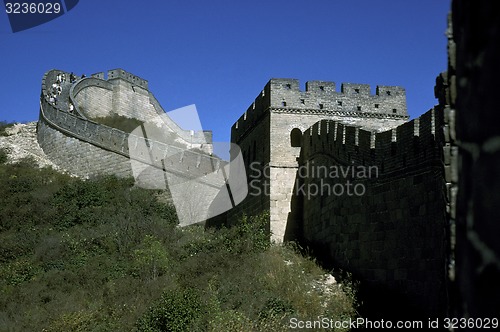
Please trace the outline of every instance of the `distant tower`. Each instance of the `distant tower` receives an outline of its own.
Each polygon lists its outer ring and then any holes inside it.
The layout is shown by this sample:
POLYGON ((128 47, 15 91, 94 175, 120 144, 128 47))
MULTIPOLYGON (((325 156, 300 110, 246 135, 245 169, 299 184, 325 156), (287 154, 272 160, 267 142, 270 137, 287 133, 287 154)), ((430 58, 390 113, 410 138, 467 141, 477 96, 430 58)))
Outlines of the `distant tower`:
POLYGON ((370 95, 370 86, 363 84, 342 84, 341 92, 335 92, 335 82, 317 81, 307 82, 305 91, 300 91, 298 79, 271 79, 253 103, 231 128, 231 142, 239 145, 243 154, 246 165, 249 184, 249 194, 245 200, 228 213, 228 221, 244 213, 255 214, 269 209, 270 214, 270 229, 272 233, 272 239, 281 242, 284 238, 296 173, 298 168, 297 157, 299 157, 302 138, 302 133, 315 123, 323 119, 332 119, 373 131, 384 131, 395 127, 407 121, 406 96, 404 88, 393 86, 377 86, 375 95, 370 95))

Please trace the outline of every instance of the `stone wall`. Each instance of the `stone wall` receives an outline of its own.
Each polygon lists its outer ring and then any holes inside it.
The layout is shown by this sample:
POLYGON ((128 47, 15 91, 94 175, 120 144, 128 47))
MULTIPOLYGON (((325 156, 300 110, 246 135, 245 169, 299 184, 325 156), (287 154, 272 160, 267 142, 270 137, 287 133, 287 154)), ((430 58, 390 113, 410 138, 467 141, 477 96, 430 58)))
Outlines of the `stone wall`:
POLYGON ((421 116, 390 131, 379 133, 370 132, 334 121, 324 120, 315 124, 304 133, 299 169, 295 183, 293 204, 288 226, 287 236, 305 243, 329 264, 353 273, 373 295, 397 299, 393 301, 376 301, 377 307, 386 319, 391 311, 397 317, 415 315, 431 317, 445 315, 447 302, 446 289, 446 260, 448 245, 445 187, 443 161, 443 113, 436 108, 421 116))
POLYGON ((370 86, 365 84, 342 83, 340 92, 335 92, 335 82, 317 81, 311 81, 307 82, 305 91, 300 91, 298 80, 292 79, 272 79, 269 84, 272 92, 270 106, 276 108, 291 108, 303 110, 326 110, 330 112, 354 112, 355 116, 370 117, 378 114, 391 115, 395 117, 407 118, 406 99, 406 94, 404 88, 395 86, 376 86, 376 95, 371 95, 370 86))
MULTIPOLYGON (((245 120, 253 123, 252 130, 247 131, 244 135, 239 137, 238 143, 244 160, 247 178, 248 188, 248 193, 246 198, 234 208, 230 210, 225 218, 218 221, 218 223, 226 223, 231 224, 237 221, 242 214, 255 215, 270 209, 269 194, 269 180, 265 175, 266 167, 269 163, 270 157, 270 113, 264 114, 259 117, 254 116, 261 110, 257 108, 251 112, 245 120)), ((231 142, 234 143, 236 139, 232 136, 231 142)), ((231 158, 235 158, 234 154, 231 158)))
POLYGON ((385 123, 392 127, 409 119, 406 106, 406 94, 404 88, 395 86, 377 86, 375 95, 370 95, 370 86, 365 84, 342 83, 341 92, 335 92, 335 82, 315 81, 306 82, 306 91, 300 90, 298 79, 271 79, 244 114, 235 123, 231 129, 232 142, 239 143, 247 131, 251 131, 268 110, 272 109, 282 113, 306 115, 318 115, 324 118, 347 119, 356 123, 354 124, 381 131, 387 129, 381 124, 385 123))
POLYGON ((46 73, 42 81, 42 92, 40 102, 40 115, 37 127, 37 139, 45 154, 57 165, 73 174, 83 177, 105 174, 113 174, 119 176, 134 176, 137 184, 152 189, 169 189, 177 211, 181 226, 203 221, 221 210, 229 202, 229 198, 223 195, 226 181, 225 162, 216 157, 192 148, 197 147, 211 151, 211 132, 200 132, 196 133, 182 130, 167 116, 156 121, 145 122, 130 134, 88 119, 86 117, 116 114, 134 117, 141 112, 143 121, 161 114, 162 110, 154 96, 146 90, 148 85, 135 76, 122 77, 125 72, 105 82, 101 74, 79 80, 73 84, 66 82, 62 83, 63 90, 56 104, 49 101, 50 89, 59 71, 53 70, 46 73), (149 137, 147 127, 152 126, 158 131, 157 122, 169 129, 173 136, 170 140, 162 141, 155 140, 149 137), (77 107, 74 112, 68 112, 68 104, 71 100, 77 107), (141 86, 135 86, 138 81, 141 86))
POLYGON ((82 177, 86 177, 99 174, 113 174, 124 177, 132 176, 129 158, 123 155, 107 151, 95 145, 81 141, 81 140, 54 128, 43 118, 38 121, 37 132, 37 139, 45 154, 60 167, 82 177))
POLYGON ((113 85, 113 97, 112 112, 124 116, 137 119, 145 122, 149 121, 158 115, 150 101, 148 90, 134 85, 126 80, 118 79, 110 80, 113 85))
POLYGON ((500 72, 500 12, 495 1, 473 2, 462 0, 453 0, 452 5, 452 24, 448 32, 449 41, 448 48, 449 61, 448 74, 442 80, 447 88, 443 98, 449 106, 450 144, 451 157, 456 156, 458 175, 450 184, 450 189, 456 192, 456 207, 451 208, 451 221, 456 230, 452 235, 452 241, 456 244, 453 252, 456 263, 452 276, 455 300, 452 315, 456 317, 498 317, 500 310, 500 242, 498 238, 500 231, 498 212, 500 204, 500 132, 498 124, 500 120, 497 97, 498 79, 500 72))
POLYGON ((182 148, 155 141, 142 137, 125 133, 114 128, 108 127, 92 121, 80 118, 67 112, 63 112, 56 109, 46 100, 42 100, 38 132, 38 140, 45 153, 64 168, 70 170, 76 166, 75 161, 67 157, 72 154, 86 160, 93 160, 90 164, 81 167, 87 167, 87 171, 81 172, 75 170, 75 174, 85 176, 106 173, 108 163, 101 164, 102 160, 111 159, 110 155, 122 156, 127 160, 132 157, 140 161, 160 169, 165 166, 161 163, 168 158, 172 168, 179 172, 190 169, 199 169, 201 174, 215 171, 220 165, 220 160, 195 151, 186 151, 182 148), (169 158, 178 155, 178 163, 174 164, 169 158), (87 149, 98 149, 89 155, 87 149), (142 151, 143 146, 147 146, 147 153, 142 151), (86 148, 90 144, 93 148, 86 148))
POLYGON ((122 69, 115 69, 113 70, 109 70, 108 73, 108 80, 118 79, 129 82, 135 86, 141 87, 143 89, 148 90, 148 81, 130 73, 122 69))
POLYGON ((70 98, 81 115, 86 118, 93 118, 111 116, 113 93, 113 85, 106 81, 92 77, 78 80, 78 81, 70 87, 70 98))
MULTIPOLYGON (((42 91, 40 103, 40 116, 37 133, 39 144, 47 155, 57 164, 73 173, 84 177, 100 174, 111 173, 123 176, 131 175, 130 158, 160 170, 166 170, 183 176, 194 177, 202 176, 218 170, 221 166, 221 160, 206 154, 139 136, 106 126, 71 113, 61 108, 64 103, 60 102, 56 105, 50 103, 47 97, 48 89, 55 80, 56 74, 62 71, 52 70, 45 74, 42 80, 42 91)), ((90 91, 109 91, 115 86, 94 77, 80 80, 71 87, 74 94, 73 99, 77 100, 84 90, 89 92, 83 93, 88 103, 81 102, 84 107, 90 104, 89 99, 94 100, 97 105, 94 109, 111 106, 109 102, 104 102, 104 95, 99 93, 93 97, 90 91)), ((110 114, 110 110, 98 112, 110 114)), ((200 133, 204 139, 208 136, 204 133, 200 133)))
POLYGON ((232 216, 244 213, 252 214, 270 209, 270 228, 273 240, 280 242, 284 239, 292 192, 299 154, 302 133, 316 122, 325 119, 331 119, 375 131, 381 131, 393 128, 406 122, 408 118, 406 107, 405 91, 402 87, 388 86, 377 86, 375 95, 370 95, 370 85, 343 83, 340 93, 335 91, 335 82, 313 81, 307 82, 305 91, 300 91, 298 79, 271 79, 248 109, 233 126, 231 132, 231 141, 241 147, 246 163, 249 176, 250 192, 249 197, 229 214, 232 216), (257 176, 264 173, 265 168, 267 174, 263 177, 257 176), (260 192, 264 197, 257 197, 260 192))
POLYGON ((176 122, 172 120, 169 116, 165 116, 166 112, 165 111, 160 104, 153 94, 149 91, 149 101, 158 115, 160 115, 161 119, 161 126, 165 128, 168 131, 176 134, 180 141, 184 143, 184 145, 188 145, 199 148, 209 154, 213 153, 212 144, 213 141, 212 136, 212 131, 208 130, 200 131, 185 130, 179 127, 176 122))

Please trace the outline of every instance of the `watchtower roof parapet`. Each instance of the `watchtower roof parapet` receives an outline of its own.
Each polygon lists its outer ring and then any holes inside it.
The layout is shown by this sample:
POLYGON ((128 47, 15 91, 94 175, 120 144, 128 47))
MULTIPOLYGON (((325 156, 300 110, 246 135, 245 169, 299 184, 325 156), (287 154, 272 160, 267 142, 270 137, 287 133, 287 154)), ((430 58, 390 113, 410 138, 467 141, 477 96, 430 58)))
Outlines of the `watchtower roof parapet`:
POLYGON ((406 120, 409 118, 406 103, 406 93, 404 88, 399 86, 377 85, 375 95, 371 95, 371 87, 367 84, 342 83, 340 92, 336 92, 336 82, 315 80, 306 82, 304 90, 300 89, 299 79, 283 78, 273 78, 267 84, 251 105, 232 127, 232 133, 239 137, 252 128, 265 114, 269 110, 275 110, 287 113, 298 113, 304 115, 324 112, 326 116, 344 116, 364 118, 394 118, 406 120))
POLYGON ((133 84, 141 87, 147 90, 148 90, 148 81, 138 76, 132 74, 120 68, 116 69, 110 70, 108 72, 108 80, 116 79, 120 78, 129 82, 133 84))

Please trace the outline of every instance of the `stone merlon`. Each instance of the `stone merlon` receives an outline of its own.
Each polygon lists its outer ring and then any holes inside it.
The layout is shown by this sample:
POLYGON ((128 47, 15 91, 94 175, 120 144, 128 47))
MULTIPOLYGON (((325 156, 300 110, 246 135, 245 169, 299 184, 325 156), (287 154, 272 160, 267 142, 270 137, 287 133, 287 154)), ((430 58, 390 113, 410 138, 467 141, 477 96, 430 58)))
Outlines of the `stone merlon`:
POLYGON ((247 110, 233 126, 232 129, 246 130, 269 109, 279 109, 291 112, 295 111, 304 114, 321 112, 332 115, 373 118, 394 118, 406 120, 409 118, 406 103, 406 92, 403 87, 395 86, 377 85, 375 92, 372 96, 370 85, 364 84, 342 83, 340 92, 336 92, 336 82, 320 81, 308 81, 305 85, 305 91, 301 90, 297 79, 280 79, 274 78, 269 81, 261 92, 247 110))

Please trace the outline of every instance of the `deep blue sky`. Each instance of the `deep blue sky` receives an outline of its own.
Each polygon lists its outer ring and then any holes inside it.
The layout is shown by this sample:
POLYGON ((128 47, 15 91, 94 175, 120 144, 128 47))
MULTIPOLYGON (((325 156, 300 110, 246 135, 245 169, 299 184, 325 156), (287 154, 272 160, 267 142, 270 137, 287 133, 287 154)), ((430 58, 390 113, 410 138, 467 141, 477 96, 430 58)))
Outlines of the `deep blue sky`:
POLYGON ((86 75, 110 69, 122 68, 149 81, 149 88, 167 111, 191 104, 196 105, 204 129, 213 130, 215 141, 228 141, 231 126, 253 101, 270 78, 298 78, 303 88, 307 80, 335 81, 339 90, 341 82, 364 83, 372 85, 372 93, 376 85, 399 85, 406 88, 408 107, 411 118, 417 117, 435 105, 433 90, 436 75, 446 69, 446 18, 450 5, 449 1, 439 0, 390 1, 284 0, 233 1, 153 0, 149 1, 81 0, 79 4, 65 15, 45 24, 22 32, 12 33, 3 6, 0 15, 0 120, 23 122, 37 120, 41 79, 46 70, 56 68, 86 75))

